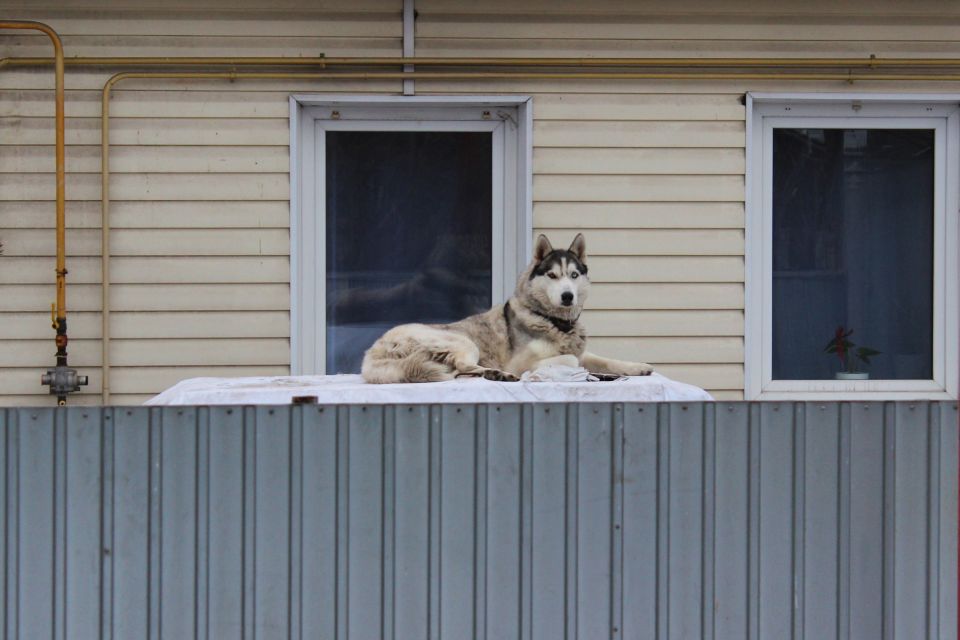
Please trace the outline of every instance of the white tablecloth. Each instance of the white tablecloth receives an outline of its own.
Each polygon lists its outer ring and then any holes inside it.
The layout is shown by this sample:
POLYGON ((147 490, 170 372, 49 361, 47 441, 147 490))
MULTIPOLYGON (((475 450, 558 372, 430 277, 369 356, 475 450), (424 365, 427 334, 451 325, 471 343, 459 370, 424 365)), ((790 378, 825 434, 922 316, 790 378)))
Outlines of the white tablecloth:
POLYGON ((319 404, 436 404, 566 402, 648 402, 671 401, 713 401, 712 396, 698 387, 674 381, 654 372, 651 376, 625 378, 609 382, 527 382, 495 382, 477 378, 463 378, 446 382, 407 384, 367 384, 357 375, 299 376, 231 378, 194 378, 184 380, 144 403, 148 405, 213 405, 288 404, 297 396, 315 396, 319 404))

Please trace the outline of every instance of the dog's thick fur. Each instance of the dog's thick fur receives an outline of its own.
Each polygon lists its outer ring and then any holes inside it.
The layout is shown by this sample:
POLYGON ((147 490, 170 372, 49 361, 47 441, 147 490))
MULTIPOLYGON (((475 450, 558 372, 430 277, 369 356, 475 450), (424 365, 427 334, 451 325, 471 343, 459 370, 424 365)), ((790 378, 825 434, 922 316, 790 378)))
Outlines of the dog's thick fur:
POLYGON ((362 368, 363 378, 370 383, 427 382, 449 380, 459 376, 481 376, 491 380, 514 381, 523 373, 551 363, 585 367, 589 372, 630 376, 651 374, 651 365, 602 358, 586 351, 586 332, 579 319, 589 288, 584 237, 579 233, 567 250, 554 250, 546 236, 540 235, 536 243, 533 260, 519 279, 514 295, 506 303, 455 323, 443 325, 405 324, 387 331, 365 353, 362 368))

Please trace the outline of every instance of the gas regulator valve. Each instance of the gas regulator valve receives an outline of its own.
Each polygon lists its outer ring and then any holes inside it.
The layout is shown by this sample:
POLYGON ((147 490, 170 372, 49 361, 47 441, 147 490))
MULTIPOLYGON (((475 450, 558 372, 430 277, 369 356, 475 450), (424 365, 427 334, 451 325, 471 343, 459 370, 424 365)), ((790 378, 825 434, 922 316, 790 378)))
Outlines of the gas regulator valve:
POLYGON ((61 401, 60 404, 65 404, 65 399, 68 394, 79 391, 81 386, 88 386, 88 376, 78 374, 76 369, 64 366, 57 366, 41 376, 41 383, 45 386, 50 385, 50 395, 57 395, 61 401))

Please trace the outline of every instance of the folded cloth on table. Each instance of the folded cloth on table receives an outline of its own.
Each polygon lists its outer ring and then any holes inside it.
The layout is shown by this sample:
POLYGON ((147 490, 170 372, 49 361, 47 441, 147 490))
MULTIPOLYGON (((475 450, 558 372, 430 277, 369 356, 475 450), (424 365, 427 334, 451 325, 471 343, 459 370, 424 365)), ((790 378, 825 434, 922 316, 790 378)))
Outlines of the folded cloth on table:
POLYGON ((527 382, 584 382, 586 381, 595 382, 600 379, 593 375, 583 367, 574 367, 566 365, 554 364, 542 366, 535 370, 524 372, 521 376, 521 380, 527 382))

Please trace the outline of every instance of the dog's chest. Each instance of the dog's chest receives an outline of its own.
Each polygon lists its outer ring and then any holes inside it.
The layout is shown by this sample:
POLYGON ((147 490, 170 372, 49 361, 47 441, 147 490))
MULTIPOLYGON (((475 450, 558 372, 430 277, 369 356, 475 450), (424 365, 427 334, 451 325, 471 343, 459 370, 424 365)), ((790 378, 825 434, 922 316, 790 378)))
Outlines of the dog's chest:
POLYGON ((579 358, 585 349, 585 339, 576 333, 564 334, 551 331, 552 335, 532 335, 526 332, 514 337, 513 349, 507 359, 517 368, 523 370, 537 361, 561 355, 573 354, 579 358))
POLYGON ((529 341, 521 350, 523 352, 538 359, 543 359, 553 357, 559 355, 571 354, 579 356, 584 350, 583 340, 575 335, 565 336, 559 340, 555 340, 540 338, 535 338, 529 341))

